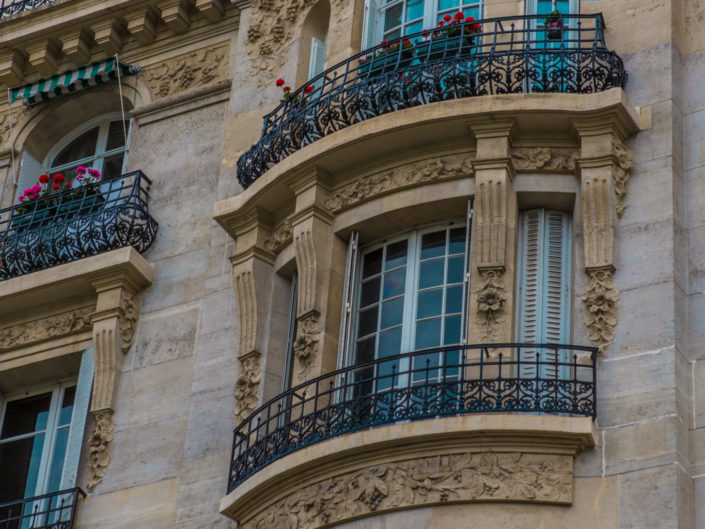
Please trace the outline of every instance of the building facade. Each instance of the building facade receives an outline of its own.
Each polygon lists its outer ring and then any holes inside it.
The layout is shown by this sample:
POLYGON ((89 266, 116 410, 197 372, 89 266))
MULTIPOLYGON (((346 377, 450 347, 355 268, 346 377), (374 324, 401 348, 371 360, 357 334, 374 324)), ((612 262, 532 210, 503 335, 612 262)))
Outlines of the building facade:
POLYGON ((0 129, 0 528, 271 529, 362 528, 705 528, 705 341, 704 174, 705 100, 700 82, 705 71, 704 2, 567 0, 158 0, 18 2, 0 6, 0 129))

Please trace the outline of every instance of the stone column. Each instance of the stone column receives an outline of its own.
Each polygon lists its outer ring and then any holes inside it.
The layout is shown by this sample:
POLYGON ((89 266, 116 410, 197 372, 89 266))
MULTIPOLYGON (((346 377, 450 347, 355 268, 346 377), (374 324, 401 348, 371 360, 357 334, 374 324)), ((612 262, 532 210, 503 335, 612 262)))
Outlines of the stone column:
POLYGON ((516 231, 517 209, 515 193, 511 190, 514 173, 511 157, 511 145, 510 136, 514 123, 512 119, 503 121, 470 123, 470 127, 477 141, 477 154, 473 164, 476 182, 473 223, 469 313, 468 318, 468 343, 492 343, 513 341, 513 318, 514 266, 516 258, 516 231))
POLYGON ((318 169, 314 168, 301 176, 290 186, 296 195, 296 210, 290 219, 292 228, 298 274, 297 335, 294 345, 295 363, 294 384, 308 380, 336 368, 346 246, 333 232, 333 215, 322 205, 328 196, 327 175, 318 169))

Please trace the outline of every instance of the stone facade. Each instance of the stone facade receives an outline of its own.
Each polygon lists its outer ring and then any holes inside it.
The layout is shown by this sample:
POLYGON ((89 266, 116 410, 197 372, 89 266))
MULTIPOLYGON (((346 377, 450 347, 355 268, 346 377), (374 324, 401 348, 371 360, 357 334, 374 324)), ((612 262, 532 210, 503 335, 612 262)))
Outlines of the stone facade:
MULTIPOLYGON (((151 180, 149 212, 160 224, 155 243, 143 256, 127 247, 0 282, 0 413, 4 399, 78 375, 81 352, 93 346, 95 363, 91 398, 76 484, 88 492, 77 508, 77 529, 227 529, 236 521, 244 529, 339 527, 343 529, 423 529, 512 527, 705 529, 705 152, 701 147, 705 128, 703 0, 580 1, 581 12, 605 14, 607 46, 623 57, 630 78, 626 87, 595 94, 504 94, 435 102, 362 121, 305 146, 271 168, 245 190, 237 181, 237 158, 259 139, 263 116, 278 104, 277 77, 306 81, 311 34, 327 33, 326 66, 333 65, 360 51, 365 5, 364 0, 170 0, 150 2, 63 0, 0 19, 0 91, 119 53, 120 62, 141 65, 143 73, 27 107, 0 97, 0 206, 10 207, 18 194, 16 179, 25 153, 43 162, 57 142, 89 120, 124 109, 132 123, 126 171, 142 170, 151 180), (572 213, 571 343, 597 347, 597 419, 515 414, 411 421, 330 439, 274 461, 227 494, 234 428, 286 386, 310 381, 342 366, 340 341, 346 308, 346 267, 351 233, 358 232, 361 246, 422 226, 466 217, 468 200, 474 201, 466 318, 468 342, 492 345, 516 341, 518 228, 520 210, 552 206, 572 213), (294 271, 298 299, 290 300, 294 271)), ((521 15, 525 0, 485 0, 485 17, 521 15)))

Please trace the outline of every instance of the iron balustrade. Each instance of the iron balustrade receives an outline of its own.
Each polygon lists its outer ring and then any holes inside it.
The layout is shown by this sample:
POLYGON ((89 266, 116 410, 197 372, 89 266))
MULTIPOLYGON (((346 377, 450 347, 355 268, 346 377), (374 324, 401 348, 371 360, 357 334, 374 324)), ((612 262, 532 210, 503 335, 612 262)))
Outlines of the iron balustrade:
POLYGON ((24 11, 33 9, 44 5, 53 3, 55 1, 53 0, 0 0, 0 19, 8 17, 24 11))
POLYGON ((0 529, 73 529, 75 520, 79 497, 86 497, 85 492, 79 488, 75 488, 1 504, 0 505, 0 529))
POLYGON ((323 440, 361 430, 403 421, 452 416, 472 413, 521 412, 596 416, 596 348, 569 345, 505 344, 448 346, 383 358, 337 370, 297 386, 272 399, 254 412, 235 429, 228 492, 262 468, 287 454, 323 440))
POLYGON ((158 228, 157 222, 149 215, 148 206, 151 182, 140 170, 120 176, 105 179, 95 184, 76 188, 23 204, 0 210, 0 281, 126 246, 132 246, 141 253, 147 250, 153 242, 158 228))
POLYGON ((440 101, 493 94, 561 92, 566 93, 594 93, 625 85, 627 77, 621 58, 605 46, 602 14, 561 15, 561 28, 546 30, 543 16, 533 15, 485 19, 453 27, 458 35, 444 35, 426 31, 403 37, 361 52, 328 69, 297 90, 265 117, 260 140, 238 159, 238 180, 246 188, 271 167, 306 145, 346 127, 389 112, 440 101), (402 43, 407 38, 414 44, 409 48, 402 43), (306 87, 311 87, 313 92, 305 93, 306 87))

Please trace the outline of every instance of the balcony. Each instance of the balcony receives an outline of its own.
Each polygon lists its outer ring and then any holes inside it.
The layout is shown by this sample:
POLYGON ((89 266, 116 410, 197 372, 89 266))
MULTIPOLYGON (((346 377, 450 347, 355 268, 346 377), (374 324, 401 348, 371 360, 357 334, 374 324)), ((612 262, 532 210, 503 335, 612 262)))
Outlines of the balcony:
POLYGON ((131 246, 141 253, 147 250, 153 242, 158 228, 157 222, 149 215, 148 206, 151 181, 141 171, 103 180, 92 192, 66 191, 46 198, 0 210, 0 280, 4 280, 116 249, 131 246))
POLYGON ((0 20, 7 17, 48 4, 52 4, 54 0, 15 0, 5 1, 3 0, 0 4, 0 20))
POLYGON ((427 32, 418 33, 368 49, 330 68, 299 89, 265 117, 260 140, 241 156, 238 162, 238 180, 246 188, 269 169, 293 153, 319 139, 357 123, 388 113, 416 106, 483 95, 545 93, 564 93, 583 94, 601 92, 625 85, 627 77, 621 58, 614 52, 607 49, 604 40, 604 22, 601 14, 586 15, 563 15, 560 30, 546 31, 543 16, 506 17, 486 19, 456 27, 457 35, 431 35, 427 32), (416 43, 410 47, 403 45, 404 38, 416 43), (305 93, 306 86, 312 87, 312 93, 305 93))
MULTIPOLYGON (((595 348, 575 346, 520 344, 494 344, 459 346, 431 349, 384 358, 338 370, 302 384, 274 398, 250 415, 235 431, 228 487, 229 493, 264 467, 294 452, 329 439, 387 425, 407 423, 407 427, 417 421, 474 414, 551 414, 564 418, 569 416, 596 417, 595 348)), ((564 440, 570 435, 564 432, 557 436, 564 440)), ((408 431, 403 437, 407 443, 411 437, 408 431)), ((431 426, 422 433, 428 438, 431 426)), ((536 436, 535 432, 525 437, 536 436)))
POLYGON ((0 504, 0 526, 4 529, 22 529, 26 528, 39 529, 73 529, 75 520, 79 497, 83 498, 87 495, 79 488, 71 489, 8 503, 0 504))

